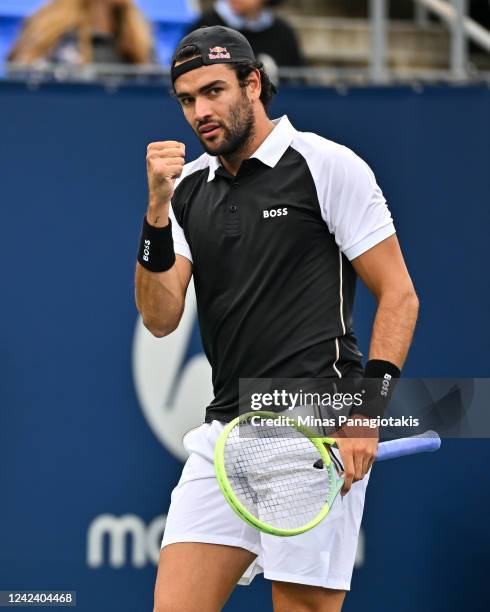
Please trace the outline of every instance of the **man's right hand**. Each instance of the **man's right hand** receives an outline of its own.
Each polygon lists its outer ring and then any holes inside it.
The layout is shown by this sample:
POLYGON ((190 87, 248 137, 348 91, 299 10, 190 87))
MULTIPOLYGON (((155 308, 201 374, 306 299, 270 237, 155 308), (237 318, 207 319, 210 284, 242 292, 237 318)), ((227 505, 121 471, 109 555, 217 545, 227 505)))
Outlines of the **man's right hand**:
POLYGON ((173 194, 175 180, 181 175, 185 162, 185 144, 175 141, 163 141, 161 142, 155 142, 148 145, 146 158, 149 192, 149 199, 148 220, 151 224, 160 226, 168 224, 168 206, 173 194))

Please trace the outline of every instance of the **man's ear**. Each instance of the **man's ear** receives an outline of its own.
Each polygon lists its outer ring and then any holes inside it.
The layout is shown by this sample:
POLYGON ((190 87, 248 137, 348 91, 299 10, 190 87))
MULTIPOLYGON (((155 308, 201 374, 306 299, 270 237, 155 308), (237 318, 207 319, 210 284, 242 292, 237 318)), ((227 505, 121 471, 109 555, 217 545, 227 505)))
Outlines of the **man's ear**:
POLYGON ((260 73, 258 69, 254 69, 248 76, 247 79, 249 82, 249 92, 253 100, 254 99, 260 99, 261 91, 261 77, 260 73))

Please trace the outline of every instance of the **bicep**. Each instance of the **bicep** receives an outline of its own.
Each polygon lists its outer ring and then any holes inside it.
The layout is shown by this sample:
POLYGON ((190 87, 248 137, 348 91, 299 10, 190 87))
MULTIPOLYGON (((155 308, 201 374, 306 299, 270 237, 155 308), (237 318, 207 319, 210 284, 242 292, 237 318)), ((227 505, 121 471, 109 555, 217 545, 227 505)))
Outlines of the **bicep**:
POLYGON ((332 155, 329 173, 319 177, 319 197, 322 215, 337 244, 347 258, 351 261, 395 233, 393 221, 385 199, 372 171, 366 163, 349 149, 339 146, 332 155))
POLYGON ((180 283, 182 290, 183 298, 185 299, 186 292, 192 276, 192 264, 187 257, 183 256, 179 254, 176 254, 176 260, 175 264, 180 283))
POLYGON ((192 275, 192 269, 193 261, 190 247, 186 239, 185 234, 175 215, 172 205, 171 204, 169 211, 169 218, 172 224, 172 235, 176 257, 176 268, 182 290, 183 299, 184 298, 192 275))
POLYGON ((392 235, 374 246, 351 261, 356 272, 373 294, 378 297, 383 293, 387 291, 392 291, 404 293, 407 291, 413 291, 413 285, 406 266, 397 237, 392 235))

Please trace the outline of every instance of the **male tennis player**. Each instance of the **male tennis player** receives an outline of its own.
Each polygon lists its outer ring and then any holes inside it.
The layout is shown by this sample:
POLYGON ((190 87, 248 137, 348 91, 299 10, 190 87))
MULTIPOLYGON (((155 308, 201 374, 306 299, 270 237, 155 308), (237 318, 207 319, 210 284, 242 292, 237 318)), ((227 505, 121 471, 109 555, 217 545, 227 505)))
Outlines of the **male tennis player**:
POLYGON ((149 206, 144 220, 136 274, 136 302, 146 327, 158 338, 175 331, 182 315, 187 287, 193 274, 203 346, 212 367, 214 399, 207 408, 205 423, 185 436, 184 444, 190 455, 172 497, 162 547, 155 592, 155 612, 215 612, 221 609, 238 581, 248 583, 259 570, 271 581, 275 612, 302 611, 339 612, 350 585, 369 469, 376 454, 378 438, 347 427, 339 432, 338 442, 345 472, 344 495, 323 522, 305 534, 287 539, 263 534, 241 520, 227 504, 216 482, 213 464, 213 447, 225 423, 237 415, 238 378, 305 378, 362 376, 361 356, 351 327, 355 279, 358 274, 376 297, 378 303, 365 375, 386 382, 399 375, 410 345, 419 304, 402 257, 390 213, 370 168, 349 149, 311 133, 298 132, 285 117, 272 121, 266 113, 274 89, 245 38, 231 29, 216 26, 193 31, 180 42, 172 63, 172 84, 185 116, 206 152, 194 161, 184 164, 185 145, 174 141, 154 142, 147 147, 149 206))

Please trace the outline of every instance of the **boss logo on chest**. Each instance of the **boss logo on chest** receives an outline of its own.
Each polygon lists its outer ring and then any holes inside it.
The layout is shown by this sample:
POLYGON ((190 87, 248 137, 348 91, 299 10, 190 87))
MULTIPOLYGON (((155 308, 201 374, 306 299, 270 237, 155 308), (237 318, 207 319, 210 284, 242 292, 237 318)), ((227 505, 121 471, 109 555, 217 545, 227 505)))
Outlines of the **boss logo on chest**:
POLYGON ((288 208, 286 207, 281 207, 283 208, 279 208, 264 210, 262 211, 262 215, 264 219, 286 216, 288 213, 288 208))

